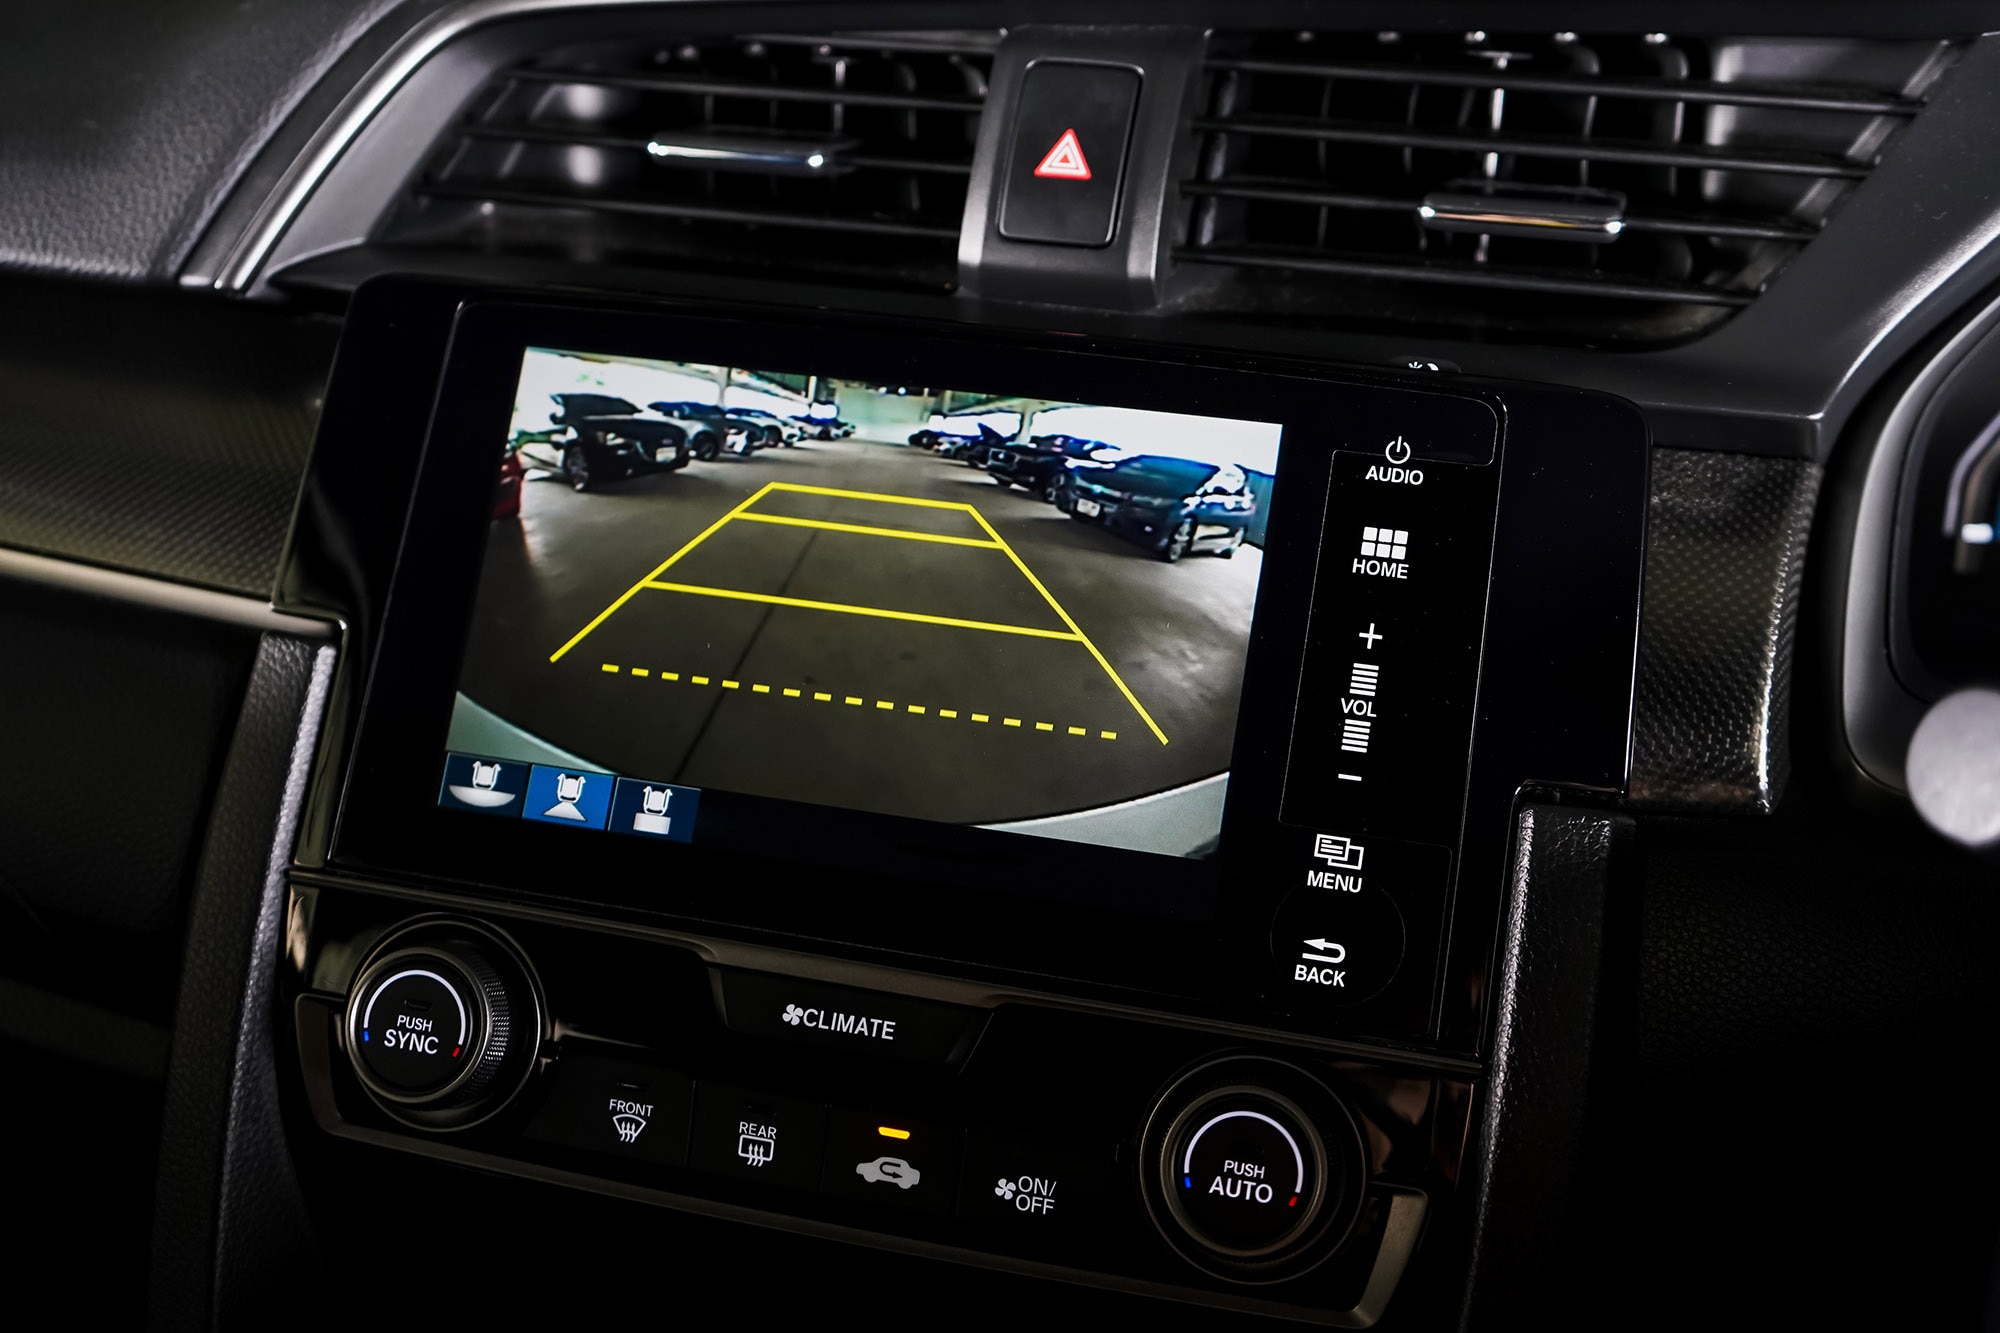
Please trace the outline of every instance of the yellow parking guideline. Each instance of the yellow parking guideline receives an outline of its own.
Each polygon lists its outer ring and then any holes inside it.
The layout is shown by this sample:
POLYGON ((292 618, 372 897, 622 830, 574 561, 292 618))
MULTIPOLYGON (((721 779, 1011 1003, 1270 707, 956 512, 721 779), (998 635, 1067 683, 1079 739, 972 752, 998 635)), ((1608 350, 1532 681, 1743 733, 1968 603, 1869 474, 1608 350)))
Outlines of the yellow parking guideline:
POLYGON ((798 483, 773 482, 767 485, 752 501, 772 490, 840 498, 857 499, 919 507, 955 510, 963 510, 971 508, 962 502, 945 501, 825 487, 798 483))
POLYGON ((805 609, 827 611, 941 626, 982 630, 1062 641, 1080 641, 1080 635, 1074 632, 939 616, 921 613, 829 602, 697 585, 650 581, 642 585, 650 589, 805 609))
POLYGON ((975 508, 967 504, 966 509, 1043 597, 1080 643, 1086 648, 1162 745, 1168 744, 1168 738, 1102 653, 1012 548, 975 508))
POLYGON ((955 536, 832 521, 748 512, 737 516, 738 520, 833 531, 861 535, 885 537, 996 550, 995 542, 980 538, 955 536))
POLYGON ((550 662, 555 663, 620 608, 641 589, 689 553, 705 540, 781 483, 771 482, 722 516, 629 588, 594 618, 549 658, 550 662))

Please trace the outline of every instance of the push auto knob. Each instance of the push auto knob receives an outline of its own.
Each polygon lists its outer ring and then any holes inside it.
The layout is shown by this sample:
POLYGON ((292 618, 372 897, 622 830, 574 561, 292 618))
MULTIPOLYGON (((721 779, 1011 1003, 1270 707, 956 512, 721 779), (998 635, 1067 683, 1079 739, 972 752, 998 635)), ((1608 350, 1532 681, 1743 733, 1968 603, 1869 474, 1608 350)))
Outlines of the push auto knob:
POLYGON ((1145 1136, 1157 1170, 1147 1194, 1164 1237, 1186 1258, 1210 1272, 1239 1280, 1268 1281, 1295 1274, 1326 1256, 1350 1226, 1364 1171, 1353 1122, 1341 1105, 1316 1081, 1289 1066, 1258 1060, 1226 1061, 1183 1080, 1162 1099, 1145 1136))

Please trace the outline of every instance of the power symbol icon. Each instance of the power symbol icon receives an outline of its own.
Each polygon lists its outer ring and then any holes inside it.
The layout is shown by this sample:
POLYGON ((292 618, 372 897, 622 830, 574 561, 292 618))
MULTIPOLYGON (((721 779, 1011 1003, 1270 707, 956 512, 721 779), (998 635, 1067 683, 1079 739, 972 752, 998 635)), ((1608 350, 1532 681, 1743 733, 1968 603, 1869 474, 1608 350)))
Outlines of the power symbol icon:
POLYGON ((1410 445, 1399 436, 1385 447, 1385 455, 1390 463, 1396 465, 1402 465, 1410 459, 1412 452, 1410 445))

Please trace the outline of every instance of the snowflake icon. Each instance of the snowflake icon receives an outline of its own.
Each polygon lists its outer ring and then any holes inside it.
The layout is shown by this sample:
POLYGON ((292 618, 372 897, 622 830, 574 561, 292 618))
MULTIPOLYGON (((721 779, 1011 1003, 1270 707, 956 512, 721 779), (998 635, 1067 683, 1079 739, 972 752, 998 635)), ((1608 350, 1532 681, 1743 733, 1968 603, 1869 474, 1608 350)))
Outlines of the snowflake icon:
POLYGON ((998 1180, 993 1192, 1002 1199, 1011 1201, 1015 1196, 1017 1191, 1014 1182, 1004 1179, 998 1180))
POLYGON ((789 1025, 798 1026, 803 1020, 805 1011, 799 1006, 795 1004, 788 1004, 783 1011, 782 1020, 789 1025))

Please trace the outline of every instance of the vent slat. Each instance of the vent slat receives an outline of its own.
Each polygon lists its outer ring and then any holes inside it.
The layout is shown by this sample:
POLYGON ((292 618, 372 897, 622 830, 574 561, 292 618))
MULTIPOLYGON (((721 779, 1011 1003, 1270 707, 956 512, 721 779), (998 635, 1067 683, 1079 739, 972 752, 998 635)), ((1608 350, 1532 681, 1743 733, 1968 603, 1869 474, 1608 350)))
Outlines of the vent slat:
POLYGON ((1174 256, 1179 261, 1353 277, 1373 277, 1503 291, 1574 295, 1738 307, 1751 303, 1755 294, 1660 282, 1644 282, 1522 269, 1504 269, 1465 264, 1398 262, 1312 251, 1290 253, 1239 248, 1176 249, 1174 256))
POLYGON ((427 198, 450 199, 542 209, 566 209, 640 217, 705 221, 869 235, 957 240, 958 228, 887 219, 730 207, 693 202, 563 194, 433 183, 417 186, 417 193, 427 198))
POLYGON ((1243 134, 1401 148, 1450 150, 1480 154, 1505 153, 1545 158, 1710 170, 1734 170, 1835 178, 1858 179, 1867 175, 1869 164, 1822 154, 1789 153, 1776 150, 1714 148, 1703 144, 1664 148, 1638 143, 1583 139, 1571 140, 1499 133, 1457 132, 1296 119, 1229 117, 1202 117, 1193 126, 1198 132, 1243 134))
MULTIPOLYGON (((1302 186, 1287 182, 1226 178, 1213 181, 1191 181, 1184 183, 1183 192, 1191 196, 1244 199, 1417 215, 1421 199, 1355 193, 1302 186)), ((1652 214, 1627 211, 1623 217, 1626 231, 1689 235, 1715 235, 1802 243, 1818 235, 1818 228, 1803 225, 1696 214, 1674 215, 1652 214)))
POLYGON ((526 68, 510 71, 506 77, 517 82, 552 84, 757 101, 787 102, 864 107, 893 110, 954 112, 975 115, 984 107, 982 98, 946 97, 840 89, 823 89, 709 77, 526 68))
MULTIPOLYGON (((649 140, 641 137, 592 134, 584 130, 514 125, 480 124, 460 127, 465 138, 526 143, 568 144, 643 153, 649 140)), ((966 160, 937 160, 891 155, 842 152, 839 159, 846 165, 860 168, 946 174, 970 175, 970 162, 966 160)))
POLYGON ((1509 70, 1456 70, 1407 65, 1339 64, 1217 57, 1207 63, 1214 70, 1442 88, 1483 89, 1841 113, 1909 117, 1919 112, 1923 103, 1901 97, 1834 88, 1815 88, 1696 80, 1632 79, 1540 75, 1509 70))

